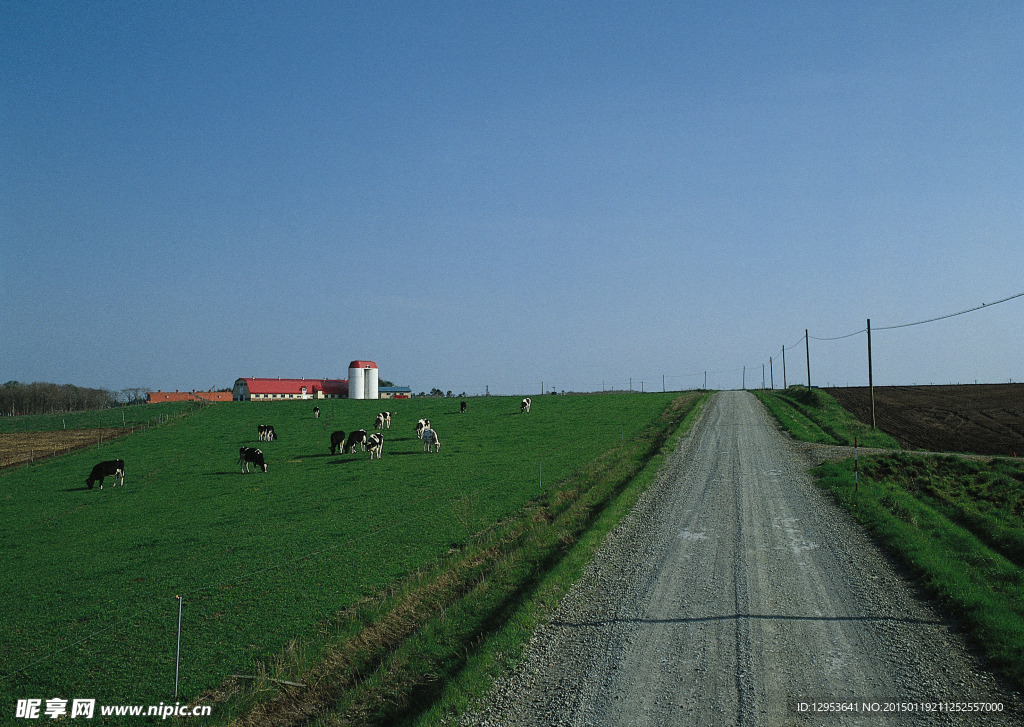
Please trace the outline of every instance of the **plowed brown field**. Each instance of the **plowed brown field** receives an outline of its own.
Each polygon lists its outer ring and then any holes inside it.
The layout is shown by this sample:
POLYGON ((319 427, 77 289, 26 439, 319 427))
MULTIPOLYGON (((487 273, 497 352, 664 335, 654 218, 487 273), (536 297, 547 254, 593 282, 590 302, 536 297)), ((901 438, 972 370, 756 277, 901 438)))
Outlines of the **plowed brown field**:
POLYGON ((37 460, 72 450, 96 445, 127 434, 133 430, 126 428, 99 428, 97 429, 63 430, 48 432, 34 432, 6 433, 0 434, 0 468, 37 460))
MULTIPOLYGON (((1024 456, 1024 384, 981 384, 975 385, 903 386, 875 387, 875 407, 877 427, 895 437, 904 448, 943 452, 960 452, 990 455, 1024 456)), ((871 423, 869 388, 865 387, 826 388, 842 406, 866 423, 871 423)))

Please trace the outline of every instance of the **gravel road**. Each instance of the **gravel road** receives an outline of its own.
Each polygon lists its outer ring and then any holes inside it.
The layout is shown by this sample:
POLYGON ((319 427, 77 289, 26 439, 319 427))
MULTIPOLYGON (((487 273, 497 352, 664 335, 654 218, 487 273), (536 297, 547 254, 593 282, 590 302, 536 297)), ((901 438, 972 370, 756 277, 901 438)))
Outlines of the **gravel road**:
POLYGON ((973 656, 955 627, 929 607, 855 523, 812 484, 809 452, 779 432, 759 402, 747 391, 714 394, 698 424, 679 446, 633 512, 613 531, 554 617, 534 635, 520 669, 496 685, 487 708, 464 719, 465 725, 738 725, 929 725, 1024 724, 1021 695, 1004 689, 973 656), (1004 711, 990 714, 922 711, 937 703, 1001 703, 1004 711), (858 711, 814 712, 816 703, 856 705, 858 711), (894 705, 914 712, 885 712, 894 705))

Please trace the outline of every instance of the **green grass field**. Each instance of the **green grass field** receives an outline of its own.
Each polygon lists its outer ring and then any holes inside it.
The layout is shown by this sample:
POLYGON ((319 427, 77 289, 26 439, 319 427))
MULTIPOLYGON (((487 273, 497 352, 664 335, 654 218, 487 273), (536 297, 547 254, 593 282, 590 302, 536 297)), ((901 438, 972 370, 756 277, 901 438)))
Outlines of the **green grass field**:
MULTIPOLYGON (((393 402, 321 401, 321 418, 313 419, 311 402, 231 403, 213 405, 110 444, 0 473, 0 548, 6 576, 0 589, 3 628, 0 633, 0 705, 26 698, 94 698, 104 703, 155 703, 173 700, 178 595, 183 596, 180 693, 190 698, 221 683, 229 674, 250 674, 293 640, 313 642, 329 617, 459 549, 483 529, 520 511, 554 484, 646 429, 676 394, 536 397, 531 414, 519 415, 518 398, 473 398, 465 415, 458 414, 458 399, 423 399, 393 402), (364 453, 333 456, 327 450, 332 429, 372 428, 374 414, 386 406, 395 412, 391 431, 385 431, 384 459, 371 462, 364 453), (95 461, 120 457, 126 460, 126 488, 85 489, 84 480, 95 461), (258 446, 266 453, 268 473, 241 474, 236 455, 241 445, 258 446), (412 429, 418 417, 430 418, 443 443, 440 454, 425 454, 412 429), (272 423, 282 438, 269 444, 256 442, 256 425, 272 423)), ((163 406, 138 408, 150 420, 163 406)))

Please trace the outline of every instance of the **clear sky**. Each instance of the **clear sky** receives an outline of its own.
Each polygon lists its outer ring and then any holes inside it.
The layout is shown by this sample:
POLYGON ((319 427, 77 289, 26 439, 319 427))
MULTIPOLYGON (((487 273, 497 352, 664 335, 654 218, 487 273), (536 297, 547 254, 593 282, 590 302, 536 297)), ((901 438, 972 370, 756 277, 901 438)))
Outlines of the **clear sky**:
MULTIPOLYGON (((544 389, 663 388, 715 387, 757 386, 771 355, 778 384, 785 345, 788 383, 806 381, 803 330, 810 330, 813 384, 867 384, 866 335, 825 342, 823 338, 932 318, 1024 292, 1024 4, 1017 2, 431 2, 11 2, 0 6, 0 378, 109 388, 200 389, 230 387, 238 376, 345 378, 351 359, 376 360, 384 378, 420 391, 532 394, 544 389)), ((1024 381, 1024 297, 927 325, 873 332, 875 384, 1024 381)))

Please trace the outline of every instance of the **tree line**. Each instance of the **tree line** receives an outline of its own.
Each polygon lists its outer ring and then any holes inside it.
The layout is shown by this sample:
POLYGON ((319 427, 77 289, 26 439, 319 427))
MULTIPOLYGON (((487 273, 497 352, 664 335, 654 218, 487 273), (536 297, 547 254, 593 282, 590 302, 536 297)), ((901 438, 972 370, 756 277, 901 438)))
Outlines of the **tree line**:
POLYGON ((118 406, 124 403, 137 403, 145 401, 145 394, 143 389, 126 389, 118 393, 109 390, 39 382, 26 384, 16 381, 8 381, 0 386, 0 415, 9 416, 24 414, 41 414, 100 409, 118 406))

